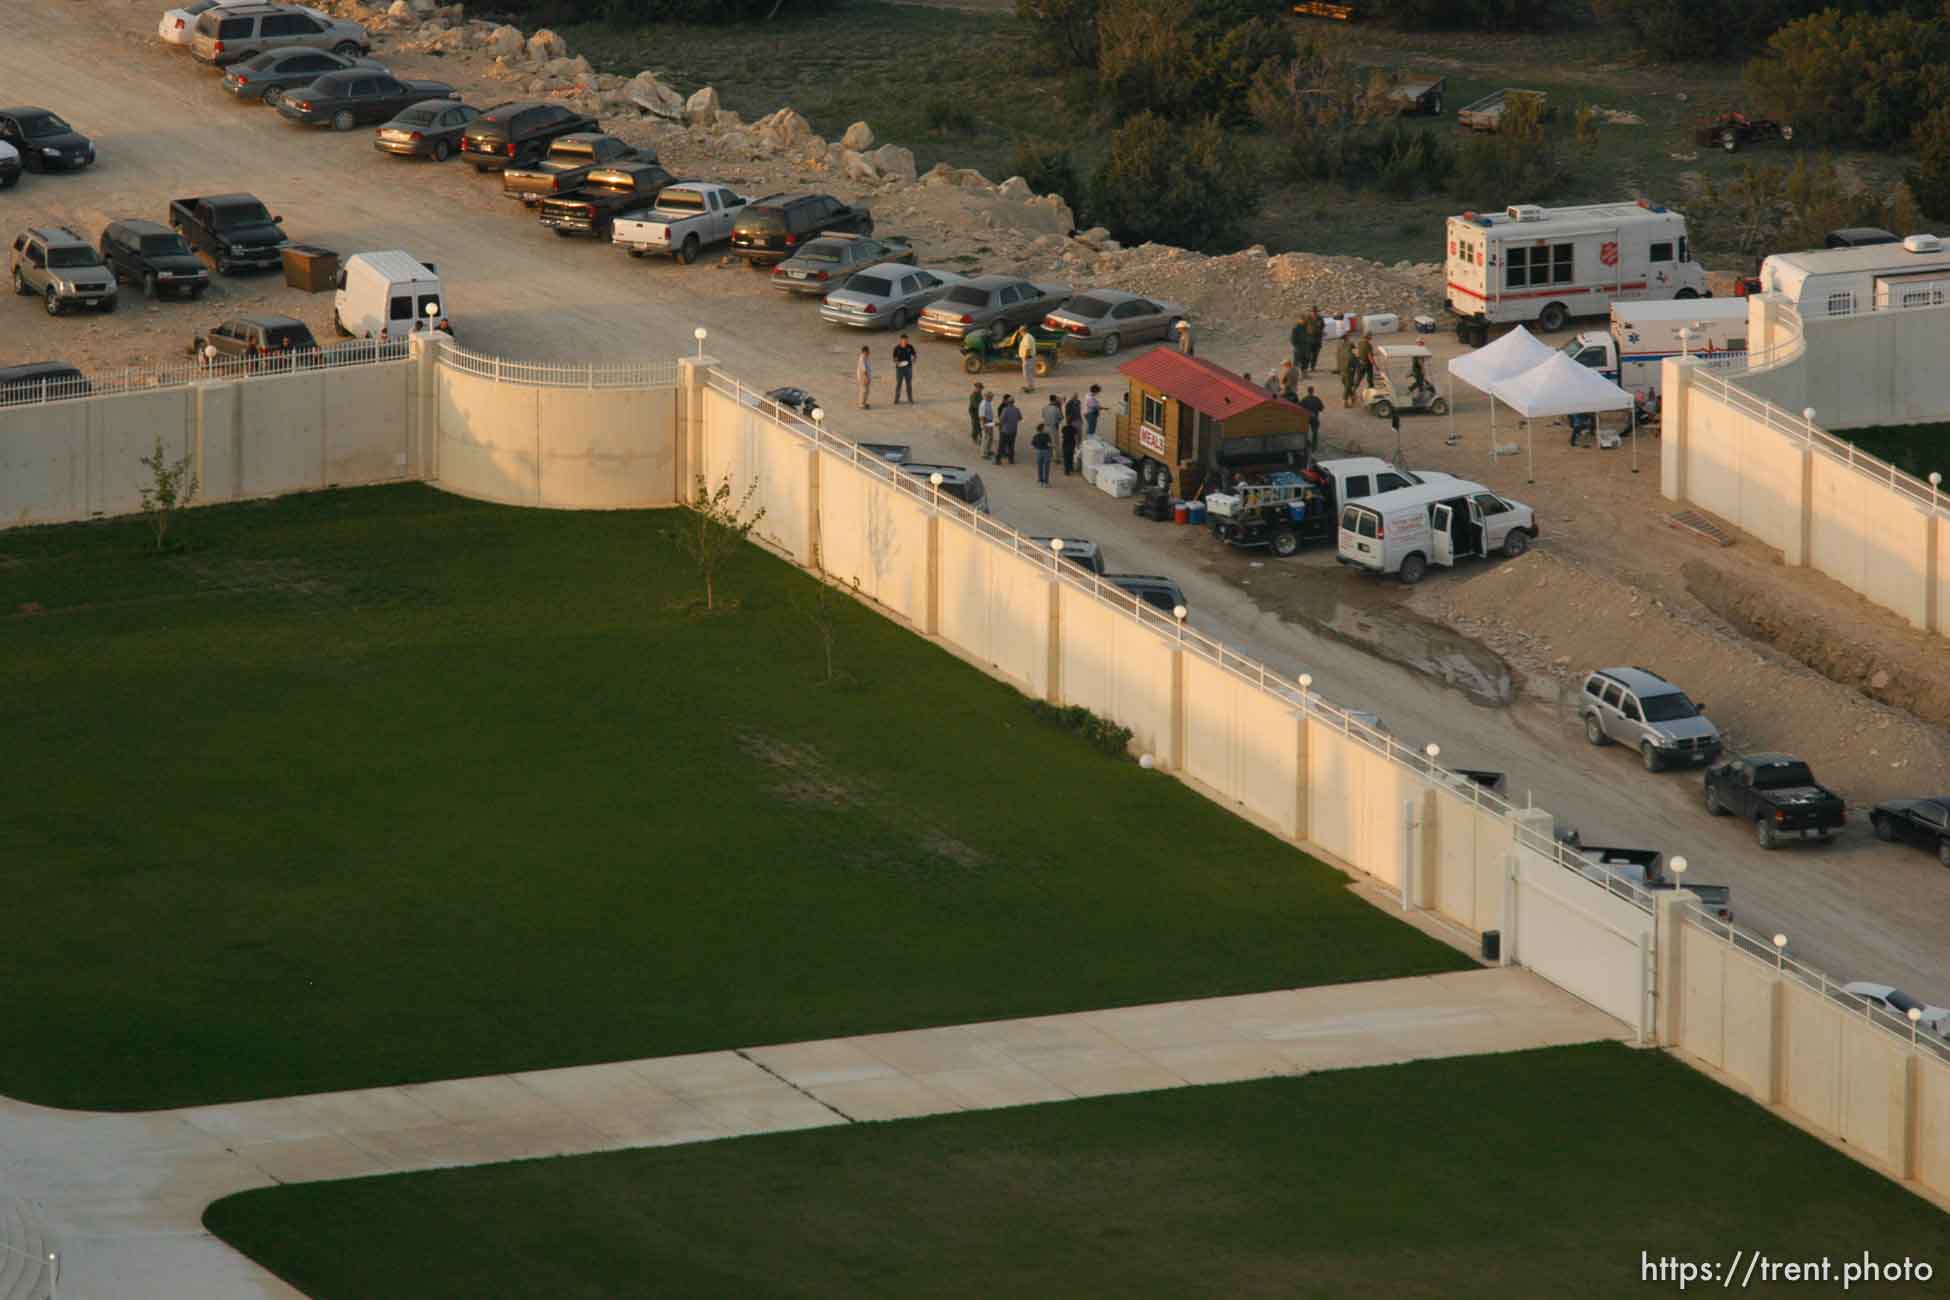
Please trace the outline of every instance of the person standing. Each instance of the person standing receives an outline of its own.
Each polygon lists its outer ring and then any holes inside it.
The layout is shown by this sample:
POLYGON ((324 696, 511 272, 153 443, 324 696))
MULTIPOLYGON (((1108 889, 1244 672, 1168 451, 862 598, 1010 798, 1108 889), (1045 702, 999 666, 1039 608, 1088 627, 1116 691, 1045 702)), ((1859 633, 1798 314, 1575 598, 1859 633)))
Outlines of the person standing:
POLYGON ((862 345, 856 364, 856 379, 858 387, 858 408, 863 409, 870 409, 870 391, 873 375, 869 346, 862 345))
POLYGON ((981 443, 983 430, 982 426, 983 418, 982 409, 984 401, 984 386, 980 380, 974 382, 968 402, 968 411, 971 433, 971 443, 978 447, 981 443))
POLYGON ((1324 340, 1325 322, 1321 315, 1318 305, 1312 307, 1304 323, 1305 331, 1305 357, 1300 366, 1303 376, 1310 376, 1317 367, 1324 340))
POLYGON ((1338 338, 1335 373, 1342 378, 1344 385, 1353 365, 1353 340, 1348 334, 1344 333, 1338 338))
POLYGON ((1178 345, 1180 353, 1188 357, 1195 356, 1195 350, 1191 326, 1188 321, 1181 320, 1177 323, 1178 345))
POLYGON ((1053 440, 1059 433, 1063 418, 1063 408, 1061 400, 1057 394, 1053 393, 1039 415, 1039 430, 1049 434, 1053 440))
POLYGON ((1101 411, 1101 403, 1099 397, 1100 385, 1092 384, 1084 403, 1084 412, 1086 431, 1086 436, 1093 438, 1097 437, 1097 427, 1101 411))
POLYGON ((1363 331, 1357 349, 1357 359, 1358 363, 1357 386, 1373 386, 1375 370, 1374 371, 1375 356, 1372 336, 1363 331))
POLYGON ((1291 362, 1296 367, 1304 367, 1307 355, 1307 319, 1303 317, 1296 320, 1290 334, 1291 362))
POLYGON ((1032 437, 1032 447, 1034 451, 1038 485, 1049 486, 1050 467, 1053 455, 1053 437, 1046 426, 1039 428, 1032 437))
POLYGON ((1306 395, 1297 403, 1307 412, 1310 453, 1317 452, 1324 404, 1317 395, 1314 386, 1308 385, 1306 391, 1306 395))
POLYGON ((1020 328, 1017 354, 1021 364, 1025 392, 1035 392, 1034 380, 1037 350, 1035 337, 1027 325, 1020 328))
POLYGON ((1344 336, 1341 342, 1339 361, 1343 387, 1343 406, 1351 409, 1355 404, 1358 369, 1358 359, 1350 340, 1344 336))
POLYGON ((1075 473, 1078 447, 1082 433, 1080 405, 1073 397, 1066 409, 1066 418, 1062 430, 1061 447, 1066 477, 1075 473))
POLYGON ((1021 408, 1013 401, 1013 395, 1005 395, 1002 405, 998 413, 999 439, 994 458, 995 463, 999 465, 1006 456, 1011 465, 1016 464, 1015 441, 1022 417, 1021 408))
POLYGON ((893 402, 899 404, 904 386, 909 404, 914 404, 913 387, 913 370, 917 352, 904 332, 892 352, 894 364, 895 386, 893 402))
POLYGON ((1287 400, 1295 400, 1297 395, 1298 379, 1300 368, 1293 362, 1287 361, 1280 368, 1278 378, 1278 394, 1287 400))
POLYGON ((998 411, 993 392, 983 392, 980 408, 980 418, 983 432, 982 455, 984 460, 994 460, 997 437, 998 411))

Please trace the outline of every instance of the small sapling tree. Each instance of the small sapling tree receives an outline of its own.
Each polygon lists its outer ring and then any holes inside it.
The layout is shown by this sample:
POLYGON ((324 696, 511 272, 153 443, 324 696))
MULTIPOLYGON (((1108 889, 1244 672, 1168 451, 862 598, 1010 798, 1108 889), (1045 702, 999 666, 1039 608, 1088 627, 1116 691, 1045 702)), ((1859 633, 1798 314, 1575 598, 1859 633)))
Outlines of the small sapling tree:
POLYGON ((754 511, 749 508, 759 485, 755 479, 734 504, 732 483, 728 474, 714 489, 701 474, 697 476, 695 498, 686 505, 691 514, 677 532, 678 542, 697 565, 704 584, 707 610, 715 610, 715 585, 722 563, 737 546, 744 542, 765 513, 762 507, 754 511))
POLYGON ((151 455, 141 458, 141 463, 149 472, 150 480, 140 491, 140 503, 153 531, 156 551, 163 551, 174 513, 190 504, 197 492, 199 484, 193 469, 193 458, 189 453, 172 462, 167 457, 159 435, 151 455))

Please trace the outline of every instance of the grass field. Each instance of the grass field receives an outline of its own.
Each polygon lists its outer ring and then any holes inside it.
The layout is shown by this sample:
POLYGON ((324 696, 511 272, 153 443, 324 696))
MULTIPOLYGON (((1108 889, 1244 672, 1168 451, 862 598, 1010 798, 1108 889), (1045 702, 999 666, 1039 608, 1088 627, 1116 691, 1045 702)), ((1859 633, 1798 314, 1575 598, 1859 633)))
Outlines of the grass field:
MULTIPOLYGON (((1640 1282, 1641 1252, 1725 1263, 1737 1248, 1787 1258, 1950 1260, 1950 1217, 1666 1056, 1604 1044, 1333 1073, 667 1148, 255 1191, 215 1203, 205 1224, 317 1300, 487 1300, 545 1294, 556 1300, 687 1297, 985 1300, 994 1296, 1184 1300, 1185 1296, 1424 1300, 1677 1294, 1677 1285, 1640 1282)), ((1925 1287, 1877 1286, 1876 1296, 1942 1295, 1925 1287)), ((1745 1295, 1803 1295, 1761 1285, 1745 1295)))
POLYGON ((840 602, 837 685, 825 685, 801 573, 752 548, 726 580, 740 608, 708 617, 690 605, 700 586, 655 512, 570 514, 490 507, 407 485, 194 511, 178 525, 190 549, 155 558, 140 523, 125 521, 0 533, 0 669, 9 685, 0 716, 14 762, 0 795, 8 862, 6 996, 0 1000, 0 1093, 59 1106, 144 1108, 589 1062, 1468 967, 1465 958, 1355 899, 1342 877, 1189 792, 1033 717, 1023 698, 864 608, 840 602))
POLYGON ((1909 425, 1876 426, 1834 431, 1834 436, 1852 443, 1873 455, 1916 477, 1925 479, 1933 470, 1950 477, 1950 423, 1935 422, 1909 425))

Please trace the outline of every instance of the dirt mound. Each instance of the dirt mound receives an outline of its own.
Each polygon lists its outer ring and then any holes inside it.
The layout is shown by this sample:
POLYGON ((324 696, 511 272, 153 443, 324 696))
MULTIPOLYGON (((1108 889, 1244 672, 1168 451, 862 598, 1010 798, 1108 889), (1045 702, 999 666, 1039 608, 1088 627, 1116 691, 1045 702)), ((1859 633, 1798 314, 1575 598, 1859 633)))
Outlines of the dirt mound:
MULTIPOLYGON (((1707 612, 1684 609, 1538 550, 1520 560, 1456 571, 1416 593, 1416 607, 1485 642, 1526 673, 1531 693, 1557 699, 1566 727, 1574 726, 1576 699, 1584 675, 1595 666, 1633 664, 1658 672, 1704 702, 1735 750, 1779 749, 1805 756, 1823 780, 1857 807, 1895 796, 1950 788, 1950 736, 1908 714, 1876 702, 1778 652, 1751 644, 1707 612)), ((1814 636, 1832 636, 1832 627, 1814 621, 1809 628, 1814 636)), ((1725 591, 1740 591, 1738 583, 1724 582, 1725 591)))

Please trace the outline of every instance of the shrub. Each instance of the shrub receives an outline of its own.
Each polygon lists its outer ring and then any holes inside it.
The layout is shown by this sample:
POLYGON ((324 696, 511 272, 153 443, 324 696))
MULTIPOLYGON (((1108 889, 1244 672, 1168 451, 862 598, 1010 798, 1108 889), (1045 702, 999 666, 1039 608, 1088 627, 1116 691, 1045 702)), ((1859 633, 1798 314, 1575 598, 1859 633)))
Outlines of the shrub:
POLYGON ((1105 97, 1120 117, 1150 111, 1175 121, 1195 121, 1215 115, 1231 126, 1249 121, 1248 91, 1260 68, 1292 56, 1294 44, 1290 26, 1236 0, 1102 0, 1097 22, 1099 75, 1105 97))
POLYGON ((976 123, 972 112, 964 106, 944 98, 937 97, 929 99, 924 107, 924 119, 928 130, 938 134, 969 134, 975 129, 976 123))
POLYGON ((1018 144, 1011 162, 1009 174, 1020 176, 1039 194, 1055 193, 1061 195, 1077 213, 1084 195, 1084 185, 1068 149, 1046 141, 1026 141, 1018 144))
POLYGON ((1907 173, 1907 184, 1924 215, 1939 220, 1950 220, 1950 104, 1937 108, 1912 134, 1917 150, 1917 165, 1907 173))
POLYGON ((1941 22, 1917 20, 1904 13, 1846 15, 1831 9, 1789 24, 1769 38, 1765 54, 1748 62, 1744 77, 1759 102, 1774 115, 1792 124, 1800 137, 1827 144, 1877 148, 1901 145, 1943 98, 1940 67, 1950 50, 1941 22))
POLYGON ((1031 23, 1037 30, 1040 47, 1057 51, 1068 62, 1080 68, 1094 68, 1098 60, 1097 22, 1099 5, 1098 0, 1016 0, 1016 12, 1018 17, 1031 23))
POLYGON ((1382 20, 1391 26, 1406 30, 1461 29, 1501 32, 1534 32, 1546 30, 1555 24, 1556 15, 1551 0, 1394 0, 1381 8, 1382 20))
POLYGON ((1903 234, 1914 232, 1921 220, 1916 199, 1904 183, 1881 193, 1848 187, 1831 159, 1810 160, 1803 156, 1791 169, 1747 163, 1733 179, 1717 185, 1709 181, 1688 211, 1696 244, 1732 249, 1756 260, 1772 250, 1820 248, 1828 231, 1858 225, 1882 226, 1903 234))
POLYGON ((1358 166, 1372 139, 1383 124, 1395 122, 1396 110, 1385 94, 1393 85, 1386 77, 1365 76, 1323 43, 1308 41, 1283 62, 1262 65, 1247 94, 1249 112, 1274 141, 1279 170, 1292 181, 1341 180, 1358 166))
POLYGON ((1131 729, 1119 725, 1081 706, 1058 706, 1032 697, 1028 702, 1032 713, 1041 719, 1082 736, 1093 746, 1114 757, 1125 756, 1134 734, 1131 729))
POLYGON ((1453 170, 1455 191, 1466 196, 1489 196, 1485 203, 1500 195, 1520 196, 1525 200, 1547 197, 1568 180, 1568 169, 1549 139, 1544 126, 1544 105, 1537 97, 1518 95, 1508 100, 1497 131, 1472 135, 1459 149, 1453 170))
POLYGON ((1236 141, 1212 119, 1194 128, 1177 128, 1156 113, 1139 113, 1114 134, 1107 158, 1090 183, 1088 207, 1094 220, 1109 228, 1121 242, 1136 243, 1153 240, 1209 251, 1227 251, 1238 244, 1243 223, 1259 206, 1260 192, 1255 166, 1236 141))

